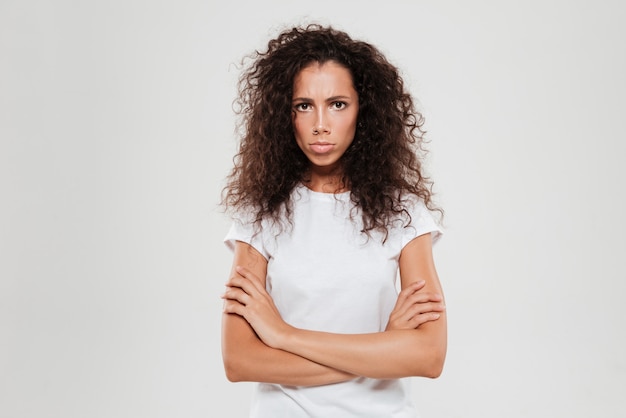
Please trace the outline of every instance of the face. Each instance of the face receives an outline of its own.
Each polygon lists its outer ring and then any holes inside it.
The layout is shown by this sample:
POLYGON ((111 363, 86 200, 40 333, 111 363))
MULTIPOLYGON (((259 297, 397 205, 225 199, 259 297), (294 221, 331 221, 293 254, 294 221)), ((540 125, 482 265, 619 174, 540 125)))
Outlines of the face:
POLYGON ((359 107, 357 93, 353 85, 353 81, 349 70, 335 62, 330 61, 323 64, 314 63, 302 69, 294 79, 292 119, 297 143, 310 162, 313 174, 336 173, 340 168, 340 159, 353 140, 356 128, 359 107))

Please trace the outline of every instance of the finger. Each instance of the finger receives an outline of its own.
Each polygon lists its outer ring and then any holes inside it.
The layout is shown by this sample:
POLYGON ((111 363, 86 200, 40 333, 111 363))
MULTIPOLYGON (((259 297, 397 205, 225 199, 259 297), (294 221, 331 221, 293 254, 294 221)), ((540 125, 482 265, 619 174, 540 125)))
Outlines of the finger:
POLYGON ((232 276, 225 285, 228 287, 233 287, 240 288, 248 294, 253 295, 257 295, 261 292, 259 288, 254 284, 254 282, 247 278, 242 276, 232 276))
POLYGON ((265 289, 265 288, 262 284, 262 283, 261 279, 248 269, 242 266, 237 266, 235 267, 235 271, 252 282, 258 290, 265 289))
POLYGON ((407 325, 414 329, 428 322, 432 322, 438 320, 441 316, 441 314, 436 312, 429 312, 417 315, 410 319, 407 323, 407 325))
POLYGON ((225 300, 223 306, 223 312, 225 313, 232 314, 236 314, 245 318, 245 312, 246 314, 245 306, 236 301, 230 300, 225 300))
POLYGON ((433 292, 427 292, 423 290, 426 282, 422 280, 422 281, 415 282, 408 286, 399 293, 398 298, 400 302, 408 300, 414 302, 427 301, 431 300, 435 301, 439 301, 443 298, 440 294, 433 292))
POLYGON ((413 282, 406 286, 400 293, 401 294, 405 293, 404 294, 408 295, 413 293, 424 287, 426 283, 425 280, 419 280, 414 282, 413 282))
POLYGON ((243 305, 247 305, 251 298, 250 295, 240 288, 236 287, 227 287, 227 290, 223 293, 221 297, 226 300, 236 301, 243 305))
POLYGON ((235 271, 242 276, 254 281, 259 282, 260 282, 260 278, 255 275, 252 271, 245 267, 240 265, 236 265, 238 266, 235 266, 235 271))
POLYGON ((413 293, 421 289, 425 286, 426 282, 425 280, 419 280, 411 283, 401 290, 400 294, 404 294, 408 295, 413 293))
POLYGON ((397 315, 403 315, 407 310, 412 309, 414 305, 432 302, 440 303, 444 300, 440 294, 429 292, 421 293, 423 292, 416 291, 412 294, 408 294, 410 290, 407 287, 407 293, 398 298, 396 305, 393 310, 393 313, 397 315))
POLYGON ((441 314, 440 312, 430 311, 432 312, 417 313, 413 313, 406 315, 403 317, 391 317, 387 326, 385 330, 394 329, 415 329, 424 323, 427 322, 436 320, 440 318, 441 314))
POLYGON ((446 309, 442 304, 415 304, 406 308, 406 309, 394 311, 390 316, 389 321, 397 326, 401 328, 414 328, 414 326, 408 326, 404 324, 409 323, 413 324, 411 321, 417 316, 428 313, 439 313, 446 309))
POLYGON ((440 302, 442 302, 443 298, 441 294, 430 292, 416 292, 407 297, 407 302, 412 303, 440 302))
POLYGON ((419 315, 427 313, 440 313, 445 311, 445 306, 440 303, 420 303, 422 304, 417 304, 406 310, 405 314, 401 318, 408 321, 413 317, 419 315))
POLYGON ((426 281, 424 280, 418 280, 416 281, 411 283, 409 286, 411 286, 415 287, 416 290, 418 290, 424 287, 426 283, 426 281))
POLYGON ((395 306, 399 306, 406 302, 408 298, 409 298, 425 285, 425 281, 421 281, 413 282, 399 292, 397 301, 395 306))

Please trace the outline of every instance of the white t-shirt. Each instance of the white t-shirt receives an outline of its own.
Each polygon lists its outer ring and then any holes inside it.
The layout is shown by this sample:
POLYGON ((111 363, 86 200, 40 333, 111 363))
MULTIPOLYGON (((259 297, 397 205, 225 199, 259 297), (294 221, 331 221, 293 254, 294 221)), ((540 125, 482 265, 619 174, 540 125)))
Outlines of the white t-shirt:
MULTIPOLYGON (((406 207, 412 219, 410 226, 404 227, 399 223, 391 227, 386 242, 381 242, 382 235, 374 233, 369 238, 361 232, 361 213, 354 210, 349 193, 331 194, 314 192, 303 186, 297 186, 293 192, 293 225, 282 230, 265 221, 258 232, 251 224, 236 220, 225 238, 226 245, 232 249, 236 241, 243 241, 251 245, 268 260, 266 287, 285 321, 298 328, 336 333, 368 333, 384 331, 397 297, 398 260, 403 247, 414 238, 425 233, 432 233, 435 242, 442 232, 430 213, 418 198, 409 200, 406 207)), ((367 378, 358 378, 347 382, 311 387, 301 387, 259 383, 252 401, 251 418, 274 418, 323 417, 360 418, 373 417, 415 418, 417 414, 403 379, 382 380, 367 378)))

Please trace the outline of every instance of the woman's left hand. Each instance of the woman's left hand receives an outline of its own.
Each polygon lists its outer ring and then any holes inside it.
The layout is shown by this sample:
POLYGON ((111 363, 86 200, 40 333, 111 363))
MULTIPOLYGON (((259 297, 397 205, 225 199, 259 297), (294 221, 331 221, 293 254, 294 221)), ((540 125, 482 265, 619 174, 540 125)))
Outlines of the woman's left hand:
POLYGON ((386 330, 412 329, 416 329, 423 324, 428 322, 435 321, 440 317, 445 308, 442 295, 423 291, 425 284, 424 280, 412 283, 402 290, 399 294, 394 308, 390 315, 386 330))
POLYGON ((291 327, 283 320, 271 297, 267 292, 260 279, 247 269, 238 265, 236 269, 237 275, 230 278, 226 284, 227 288, 222 297, 224 301, 224 312, 242 316, 252 327, 262 341, 267 345, 274 348, 278 348, 281 340, 289 331, 291 327))

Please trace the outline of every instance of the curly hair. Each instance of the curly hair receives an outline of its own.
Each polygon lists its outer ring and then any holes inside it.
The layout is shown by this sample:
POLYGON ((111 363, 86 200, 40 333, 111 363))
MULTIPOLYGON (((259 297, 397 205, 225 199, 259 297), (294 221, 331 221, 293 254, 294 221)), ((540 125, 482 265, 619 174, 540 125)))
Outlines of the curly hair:
POLYGON ((241 138, 233 169, 227 178, 227 184, 222 193, 222 205, 234 212, 244 209, 253 213, 256 225, 267 217, 279 224, 285 214, 289 220, 291 215, 291 192, 306 176, 310 163, 296 143, 292 121, 292 99, 294 78, 305 67, 313 63, 336 62, 350 71, 359 100, 359 111, 354 139, 342 157, 343 183, 349 185, 351 201, 362 210, 363 232, 369 235, 372 230, 379 230, 386 236, 391 223, 400 217, 411 219, 404 206, 406 195, 417 195, 428 208, 443 213, 432 201, 432 181, 424 175, 421 159, 425 152, 423 145, 424 140, 423 117, 415 108, 412 98, 405 90, 404 83, 396 67, 389 62, 377 48, 368 43, 354 40, 345 32, 317 25, 287 29, 269 42, 265 52, 256 51, 239 79, 236 111, 240 118, 241 138))

